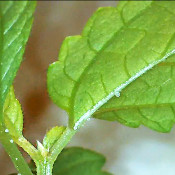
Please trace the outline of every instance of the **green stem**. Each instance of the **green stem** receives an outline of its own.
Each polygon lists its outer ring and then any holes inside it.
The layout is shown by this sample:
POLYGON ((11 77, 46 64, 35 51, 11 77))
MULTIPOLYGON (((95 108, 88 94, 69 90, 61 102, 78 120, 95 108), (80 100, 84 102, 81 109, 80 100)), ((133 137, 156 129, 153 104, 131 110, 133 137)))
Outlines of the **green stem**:
POLYGON ((36 162, 37 171, 37 175, 52 175, 52 173, 53 165, 55 161, 57 158, 57 157, 67 144, 71 139, 73 136, 77 131, 74 130, 68 127, 67 127, 65 131, 64 131, 62 135, 56 142, 51 149, 49 153, 44 159, 44 160, 41 161, 41 158, 40 161, 36 162))
POLYGON ((68 143, 75 134, 77 131, 78 130, 74 130, 68 127, 67 127, 65 131, 64 131, 62 135, 56 142, 53 146, 51 150, 50 149, 49 160, 52 165, 53 163, 54 165, 54 163, 57 158, 57 157, 68 143))
POLYGON ((10 157, 15 167, 21 175, 33 175, 30 169, 27 164, 22 155, 18 149, 15 143, 13 143, 13 141, 11 137, 8 132, 5 132, 5 128, 1 123, 0 130, 0 139, 1 143, 3 146, 5 150, 8 154, 10 157))
POLYGON ((42 159, 42 156, 38 150, 28 141, 22 136, 21 135, 18 139, 14 139, 17 144, 24 149, 24 151, 28 153, 33 160, 36 161, 42 159))
POLYGON ((39 160, 41 161, 36 162, 37 171, 37 175, 52 175, 53 164, 49 163, 49 162, 46 158, 43 160, 39 160))

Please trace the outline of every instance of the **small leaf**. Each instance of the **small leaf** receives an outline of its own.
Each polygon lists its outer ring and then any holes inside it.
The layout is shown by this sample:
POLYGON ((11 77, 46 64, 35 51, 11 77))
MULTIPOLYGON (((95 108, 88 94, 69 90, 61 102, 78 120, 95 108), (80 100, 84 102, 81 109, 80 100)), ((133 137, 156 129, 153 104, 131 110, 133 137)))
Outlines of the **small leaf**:
POLYGON ((47 157, 47 156, 49 152, 42 144, 43 143, 40 143, 37 139, 37 148, 39 152, 40 152, 43 157, 47 157))
POLYGON ((105 158, 102 155, 92 151, 86 149, 75 147, 70 148, 64 149, 58 157, 54 165, 53 172, 54 175, 110 175, 110 173, 103 172, 102 170, 101 170, 105 162, 105 158))
POLYGON ((26 1, 1 1, 0 4, 0 98, 1 96, 0 103, 0 112, 2 112, 3 105, 7 94, 15 76, 21 62, 25 47, 26 43, 28 39, 32 24, 33 18, 33 14, 36 4, 36 2, 26 1))
POLYGON ((47 150, 51 150, 50 149, 54 144, 61 136, 65 129, 66 128, 62 126, 60 127, 57 126, 48 131, 46 135, 43 140, 43 145, 47 150))
POLYGON ((7 128, 6 131, 6 132, 10 131, 9 132, 13 137, 17 137, 17 138, 22 135, 23 125, 23 114, 21 108, 21 106, 19 102, 15 97, 14 91, 13 87, 11 87, 4 104, 4 107, 3 111, 5 124, 7 128))
POLYGON ((48 87, 49 93, 54 102, 69 113, 70 126, 76 128, 93 115, 97 118, 114 121, 118 121, 128 126, 137 127, 142 124, 158 131, 165 132, 169 131, 175 120, 174 113, 174 107, 175 99, 173 95, 174 89, 174 61, 171 59, 175 53, 175 12, 174 14, 175 3, 168 1, 142 1, 138 2, 130 1, 119 3, 118 8, 108 7, 99 9, 89 20, 83 31, 81 36, 68 37, 64 41, 59 54, 59 60, 50 66, 48 70, 48 87), (165 66, 161 67, 162 63, 165 66))

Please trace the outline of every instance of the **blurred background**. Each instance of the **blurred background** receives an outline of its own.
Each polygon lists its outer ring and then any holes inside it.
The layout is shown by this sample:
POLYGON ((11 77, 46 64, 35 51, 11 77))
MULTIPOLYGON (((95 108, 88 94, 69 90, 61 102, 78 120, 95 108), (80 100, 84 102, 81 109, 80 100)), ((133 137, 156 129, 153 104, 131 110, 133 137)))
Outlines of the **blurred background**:
MULTIPOLYGON (((22 105, 24 116, 24 136, 36 146, 36 140, 42 141, 43 138, 47 130, 56 125, 66 124, 67 120, 67 116, 65 112, 60 109, 52 103, 48 96, 46 88, 46 76, 48 65, 57 60, 59 50, 62 42, 66 36, 75 35, 80 34, 87 20, 98 7, 105 6, 116 6, 116 1, 72 1, 66 2, 40 1, 37 6, 33 28, 22 64, 15 80, 15 87, 16 97, 18 98, 22 105)), ((92 119, 86 124, 72 140, 69 146, 82 146, 99 152, 105 155, 107 159, 104 169, 116 175, 175 175, 175 131, 174 128, 170 134, 165 134, 157 133, 148 129, 143 126, 137 129, 134 129, 123 126, 118 123, 114 123, 92 119)), ((6 175, 9 173, 16 172, 9 158, 0 145, 0 175, 6 175)), ((24 153, 27 160, 30 158, 24 153)))

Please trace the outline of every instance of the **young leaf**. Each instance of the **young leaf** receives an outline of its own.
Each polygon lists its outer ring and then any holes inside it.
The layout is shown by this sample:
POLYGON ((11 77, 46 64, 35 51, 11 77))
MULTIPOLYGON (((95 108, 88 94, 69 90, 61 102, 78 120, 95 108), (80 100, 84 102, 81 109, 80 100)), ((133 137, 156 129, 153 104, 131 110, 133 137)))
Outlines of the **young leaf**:
POLYGON ((0 98, 1 96, 0 103, 0 111, 2 111, 4 101, 7 94, 15 76, 21 62, 25 47, 27 41, 29 36, 33 19, 32 16, 35 8, 36 2, 26 1, 1 1, 0 4, 0 98))
POLYGON ((66 128, 62 126, 60 127, 57 126, 48 131, 46 135, 43 140, 43 145, 47 150, 51 150, 50 149, 53 145, 60 137, 64 131, 65 129, 66 128))
MULTIPOLYGON (((141 1, 139 2, 129 1, 120 3, 117 8, 108 7, 99 9, 90 19, 85 27, 81 36, 69 37, 65 39, 61 48, 58 61, 50 66, 48 72, 48 88, 50 96, 57 105, 66 110, 69 114, 70 125, 76 129, 79 125, 96 112, 96 117, 109 120, 117 120, 130 126, 137 126, 142 123, 154 129, 161 131, 169 130, 171 116, 162 118, 169 115, 168 109, 161 114, 160 108, 151 108, 156 104, 155 97, 151 102, 150 97, 154 92, 150 90, 155 86, 160 87, 160 83, 167 81, 157 81, 160 77, 158 72, 150 78, 151 71, 149 72, 150 69, 158 69, 155 66, 164 61, 169 59, 169 57, 175 53, 175 12, 174 14, 175 3, 168 1, 141 1), (138 110, 127 110, 123 109, 122 116, 116 117, 116 115, 111 117, 111 113, 106 114, 104 110, 100 109, 100 115, 97 116, 98 109, 105 104, 111 111, 112 100, 115 111, 118 111, 119 105, 132 105, 138 108, 134 102, 130 103, 125 99, 111 100, 117 98, 122 90, 130 84, 131 89, 126 93, 127 89, 125 89, 125 94, 130 95, 130 99, 133 100, 139 97, 140 103, 148 107, 143 109, 138 116, 138 110), (148 89, 149 95, 142 98, 142 90, 138 90, 142 86, 139 82, 144 80, 135 81, 139 76, 143 79, 149 79, 148 89), (141 77, 144 73, 145 78, 141 77)), ((160 104, 173 102, 167 99, 160 104)), ((167 70, 172 68, 170 66, 167 70)), ((174 112, 172 112, 174 118, 174 112)))
POLYGON ((110 173, 104 172, 101 169, 103 166, 105 162, 105 157, 95 152, 86 149, 75 147, 71 147, 73 148, 68 148, 62 151, 62 152, 58 157, 54 165, 53 172, 54 175, 110 175, 110 173))
POLYGON ((6 98, 4 105, 3 113, 4 117, 5 124, 7 128, 7 132, 9 132, 12 136, 17 138, 22 135, 23 125, 23 116, 20 103, 19 102, 15 97, 14 91, 13 87, 11 87, 9 92, 6 98))

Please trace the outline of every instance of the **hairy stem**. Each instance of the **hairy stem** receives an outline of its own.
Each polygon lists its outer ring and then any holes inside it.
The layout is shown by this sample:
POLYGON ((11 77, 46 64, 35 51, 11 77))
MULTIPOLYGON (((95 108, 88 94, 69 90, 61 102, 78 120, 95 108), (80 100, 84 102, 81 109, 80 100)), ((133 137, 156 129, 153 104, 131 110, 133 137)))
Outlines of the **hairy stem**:
MULTIPOLYGON (((48 153, 49 154, 44 155, 40 155, 43 157, 38 158, 34 158, 35 163, 37 168, 37 175, 52 175, 52 171, 54 163, 56 160, 58 156, 64 148, 69 142, 78 130, 75 130, 71 128, 68 126, 65 130, 61 136, 54 144, 48 153)), ((82 126, 81 123, 80 126, 82 126)), ((34 151, 36 150, 32 150, 34 151)), ((28 153, 30 154, 32 153, 28 153)))
POLYGON ((1 123, 0 128, 0 139, 1 143, 3 146, 6 152, 7 152, 11 159, 15 167, 21 175, 33 175, 30 169, 27 164, 22 155, 18 149, 16 145, 13 141, 10 135, 8 134, 10 133, 5 132, 5 128, 6 129, 1 123))
POLYGON ((65 131, 64 131, 62 135, 53 146, 51 150, 50 149, 49 160, 52 165, 53 163, 54 165, 54 163, 57 158, 57 157, 64 148, 72 138, 77 131, 78 130, 74 130, 68 127, 67 127, 65 131))
POLYGON ((42 156, 38 150, 28 141, 22 136, 17 139, 15 139, 15 141, 19 146, 23 148, 25 152, 27 152, 34 161, 36 161, 42 159, 42 156))
POLYGON ((52 175, 53 164, 49 163, 49 162, 46 157, 45 159, 41 160, 37 162, 36 161, 37 171, 37 175, 52 175))
POLYGON ((64 131, 62 135, 56 142, 51 149, 48 155, 44 159, 41 163, 41 160, 40 162, 36 162, 37 170, 37 175, 52 175, 52 171, 54 163, 57 158, 57 157, 68 143, 71 139, 73 136, 77 131, 74 130, 68 127, 67 127, 65 131, 64 131))

